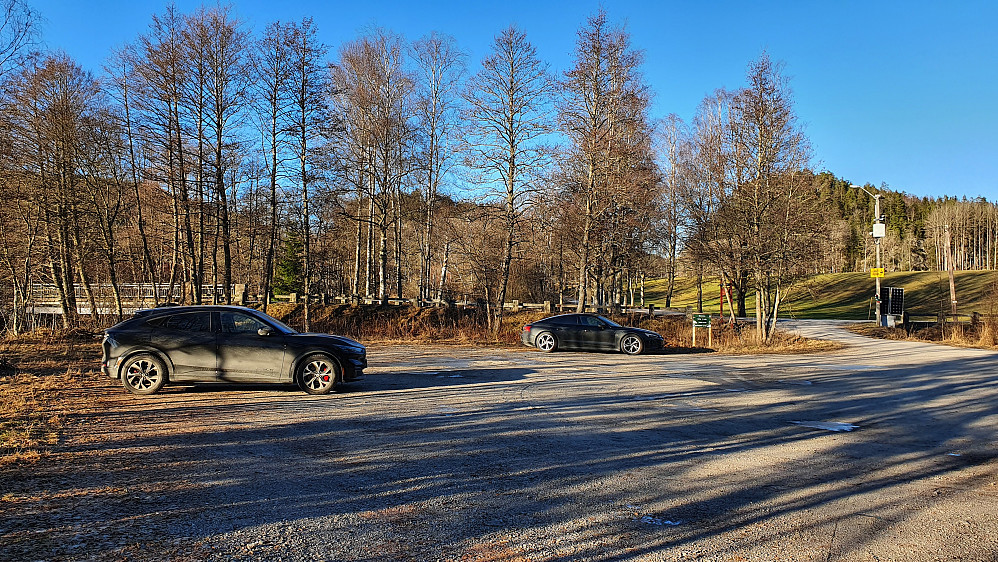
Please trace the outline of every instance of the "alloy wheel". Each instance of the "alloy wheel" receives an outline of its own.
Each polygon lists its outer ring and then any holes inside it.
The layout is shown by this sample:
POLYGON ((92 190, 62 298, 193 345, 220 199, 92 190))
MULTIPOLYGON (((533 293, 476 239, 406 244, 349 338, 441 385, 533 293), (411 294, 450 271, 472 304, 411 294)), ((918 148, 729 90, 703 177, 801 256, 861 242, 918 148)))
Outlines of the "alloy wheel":
POLYGON ((639 337, 632 335, 627 335, 621 342, 621 348, 624 353, 631 355, 639 354, 642 350, 643 346, 642 342, 639 337))
POLYGON ((155 363, 148 359, 143 358, 134 361, 126 368, 124 376, 127 378, 128 385, 138 391, 142 392, 149 391, 157 386, 161 382, 163 374, 155 363))
POLYGON ((556 346, 556 340, 552 334, 546 332, 537 336, 536 343, 536 347, 543 352, 549 352, 554 350, 556 346))
POLYGON ((301 381, 305 388, 314 392, 320 392, 327 391, 332 388, 336 381, 336 375, 334 366, 326 359, 320 358, 311 360, 305 365, 302 371, 301 381))

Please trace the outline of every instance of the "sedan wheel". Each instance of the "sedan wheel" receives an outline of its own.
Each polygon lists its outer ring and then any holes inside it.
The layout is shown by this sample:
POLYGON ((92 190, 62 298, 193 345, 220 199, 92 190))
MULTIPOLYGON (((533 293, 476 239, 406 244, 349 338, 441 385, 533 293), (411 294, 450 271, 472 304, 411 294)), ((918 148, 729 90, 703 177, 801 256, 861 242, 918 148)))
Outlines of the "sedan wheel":
POLYGON ((138 395, 148 395, 156 392, 166 383, 166 371, 162 362, 157 358, 148 354, 141 354, 130 359, 126 364, 121 376, 122 384, 130 393, 138 395))
POLYGON ((306 358, 299 369, 298 382, 299 387, 308 394, 317 395, 328 394, 335 386, 338 380, 338 367, 332 359, 323 355, 313 355, 306 358))
POLYGON ((535 340, 535 344, 538 349, 543 352, 552 352, 556 350, 557 346, 557 341, 554 335, 548 332, 543 332, 537 336, 535 340))
POLYGON ((639 355, 643 350, 643 342, 640 337, 632 334, 625 335, 620 344, 621 351, 629 355, 639 355))

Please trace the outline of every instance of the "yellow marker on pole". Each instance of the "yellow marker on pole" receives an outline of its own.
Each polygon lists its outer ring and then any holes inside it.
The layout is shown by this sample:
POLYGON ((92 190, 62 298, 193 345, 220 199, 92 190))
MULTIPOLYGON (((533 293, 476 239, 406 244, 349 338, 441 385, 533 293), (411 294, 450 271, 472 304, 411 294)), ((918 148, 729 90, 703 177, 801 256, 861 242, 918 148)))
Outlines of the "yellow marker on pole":
POLYGON ((885 278, 885 268, 870 268, 870 278, 885 278))

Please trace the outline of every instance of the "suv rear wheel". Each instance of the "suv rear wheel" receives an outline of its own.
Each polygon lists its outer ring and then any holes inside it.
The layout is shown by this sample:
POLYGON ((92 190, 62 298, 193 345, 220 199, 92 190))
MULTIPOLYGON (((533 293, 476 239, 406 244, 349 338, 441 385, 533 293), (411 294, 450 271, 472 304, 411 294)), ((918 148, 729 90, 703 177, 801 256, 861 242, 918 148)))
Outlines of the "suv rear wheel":
POLYGON ((138 395, 147 395, 155 393, 162 388, 166 381, 166 368, 162 361, 153 355, 144 353, 134 356, 127 360, 121 374, 121 380, 124 387, 128 392, 138 395))

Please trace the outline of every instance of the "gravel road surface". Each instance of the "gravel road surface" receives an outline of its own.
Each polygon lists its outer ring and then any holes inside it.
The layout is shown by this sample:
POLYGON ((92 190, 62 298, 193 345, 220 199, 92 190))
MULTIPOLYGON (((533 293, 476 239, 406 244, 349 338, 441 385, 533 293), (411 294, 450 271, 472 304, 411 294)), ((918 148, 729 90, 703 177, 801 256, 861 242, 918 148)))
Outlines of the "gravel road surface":
POLYGON ((152 397, 132 397, 107 381, 80 391, 92 394, 89 406, 66 413, 75 429, 54 456, 17 473, 5 472, 0 527, 0 559, 125 560, 760 560, 843 561, 998 560, 998 360, 997 353, 906 342, 873 340, 851 334, 836 322, 802 321, 787 325, 811 337, 844 341, 842 351, 798 356, 651 355, 635 357, 601 353, 553 353, 446 346, 371 346, 369 375, 329 396, 311 397, 291 387, 170 388, 152 397))

